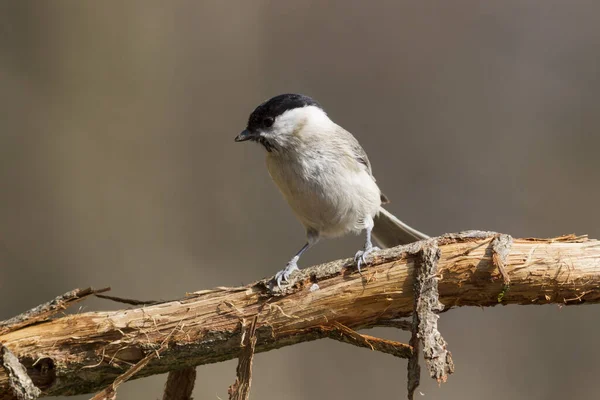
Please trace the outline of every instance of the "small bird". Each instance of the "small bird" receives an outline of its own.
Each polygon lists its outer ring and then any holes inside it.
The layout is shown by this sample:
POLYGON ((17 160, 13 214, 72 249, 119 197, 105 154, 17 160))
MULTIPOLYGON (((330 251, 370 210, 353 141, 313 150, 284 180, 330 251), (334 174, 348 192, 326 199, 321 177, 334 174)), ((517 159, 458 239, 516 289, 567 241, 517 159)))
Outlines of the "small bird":
POLYGON ((380 205, 388 203, 388 199, 380 190, 373 175, 371 165, 367 155, 354 136, 331 120, 320 104, 308 96, 297 94, 280 94, 259 105, 249 116, 247 127, 235 138, 236 142, 253 141, 262 145, 266 151, 266 163, 270 175, 306 231, 307 242, 274 278, 280 288, 282 281, 287 282, 292 272, 298 269, 297 263, 302 254, 322 238, 333 238, 352 233, 356 234, 366 230, 366 239, 364 248, 358 251, 354 257, 359 273, 362 264, 366 264, 368 255, 379 248, 372 244, 372 235, 383 247, 391 247, 424 239, 428 236, 408 226, 386 210, 380 205))

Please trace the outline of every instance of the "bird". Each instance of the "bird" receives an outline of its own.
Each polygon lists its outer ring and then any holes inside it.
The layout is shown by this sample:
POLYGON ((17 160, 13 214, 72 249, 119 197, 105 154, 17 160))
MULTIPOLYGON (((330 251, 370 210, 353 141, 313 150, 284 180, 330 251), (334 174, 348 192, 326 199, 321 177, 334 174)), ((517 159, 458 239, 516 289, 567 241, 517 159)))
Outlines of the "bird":
POLYGON ((306 243, 273 278, 280 290, 282 282, 288 282, 291 274, 298 269, 298 262, 302 254, 322 239, 366 232, 364 247, 356 252, 354 258, 359 273, 373 251, 380 250, 373 243, 373 237, 382 247, 391 247, 428 238, 429 236, 407 225, 383 207, 389 200, 379 189, 367 154, 353 135, 330 119, 321 105, 309 96, 293 93, 288 93, 275 96, 257 106, 249 116, 246 128, 235 138, 235 142, 251 141, 260 144, 266 152, 266 165, 270 176, 306 231, 306 243))

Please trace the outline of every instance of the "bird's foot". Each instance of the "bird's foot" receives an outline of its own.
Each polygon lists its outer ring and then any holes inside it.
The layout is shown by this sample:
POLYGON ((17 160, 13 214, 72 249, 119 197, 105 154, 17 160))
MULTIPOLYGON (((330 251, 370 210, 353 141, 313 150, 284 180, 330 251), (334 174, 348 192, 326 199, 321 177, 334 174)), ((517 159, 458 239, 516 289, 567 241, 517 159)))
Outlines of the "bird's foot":
POLYGON ((367 260, 366 259, 372 252, 380 250, 381 249, 376 246, 369 246, 371 247, 367 247, 363 250, 359 250, 356 254, 354 258, 355 261, 357 265, 358 272, 360 273, 361 271, 361 265, 366 264, 367 264, 367 260))
POLYGON ((277 273, 275 276, 275 280, 279 289, 281 290, 281 282, 287 282, 292 272, 299 269, 295 260, 291 260, 293 261, 288 262, 285 268, 277 273))

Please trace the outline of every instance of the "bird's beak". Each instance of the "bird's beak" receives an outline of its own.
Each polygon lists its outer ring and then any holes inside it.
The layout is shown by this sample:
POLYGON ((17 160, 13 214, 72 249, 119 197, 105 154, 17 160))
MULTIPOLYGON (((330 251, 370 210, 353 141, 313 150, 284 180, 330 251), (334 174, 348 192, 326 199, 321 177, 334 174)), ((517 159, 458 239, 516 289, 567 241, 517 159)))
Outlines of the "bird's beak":
POLYGON ((245 129, 236 137, 234 138, 235 142, 240 142, 250 140, 255 135, 247 129, 245 129))

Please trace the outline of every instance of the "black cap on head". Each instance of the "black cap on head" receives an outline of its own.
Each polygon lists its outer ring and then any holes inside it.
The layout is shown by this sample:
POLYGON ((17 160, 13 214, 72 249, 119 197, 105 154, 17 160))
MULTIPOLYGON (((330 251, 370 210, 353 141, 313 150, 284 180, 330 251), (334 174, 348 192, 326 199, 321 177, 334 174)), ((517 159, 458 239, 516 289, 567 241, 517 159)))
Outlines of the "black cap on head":
POLYGON ((322 109, 321 105, 313 99, 307 96, 299 94, 282 94, 272 98, 258 106, 252 113, 249 118, 248 125, 248 130, 252 131, 263 127, 270 122, 272 124, 273 120, 278 116, 289 110, 309 106, 315 106, 322 109))

